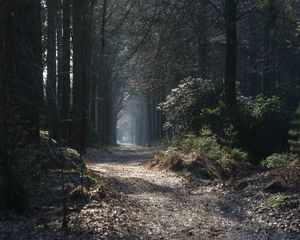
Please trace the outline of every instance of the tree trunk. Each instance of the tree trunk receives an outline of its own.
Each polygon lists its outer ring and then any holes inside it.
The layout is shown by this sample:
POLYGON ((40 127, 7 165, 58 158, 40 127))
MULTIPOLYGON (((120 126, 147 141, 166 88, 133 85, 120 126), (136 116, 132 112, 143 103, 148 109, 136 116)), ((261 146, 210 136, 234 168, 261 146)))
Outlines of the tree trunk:
POLYGON ((237 4, 236 0, 225 0, 225 11, 226 33, 226 58, 225 81, 225 102, 228 110, 234 112, 236 105, 236 82, 237 60, 237 29, 236 24, 237 4))
POLYGON ((91 46, 91 30, 95 0, 87 1, 73 0, 73 71, 73 101, 72 118, 73 116, 72 125, 72 143, 73 147, 83 153, 85 152, 86 148, 87 128, 88 116, 89 100, 90 78, 91 46))
MULTIPOLYGON (((56 13, 57 31, 57 78, 57 105, 59 112, 60 113, 62 106, 63 77, 63 30, 63 14, 61 10, 59 9, 59 5, 56 13)), ((58 4, 63 6, 63 3, 60 1, 62 0, 58 0, 58 4)))
POLYGON ((207 29, 208 25, 207 18, 207 14, 208 0, 202 0, 201 3, 200 7, 201 7, 200 11, 200 15, 198 16, 199 20, 198 37, 198 68, 199 72, 198 73, 200 78, 207 79, 207 75, 208 73, 207 69, 208 57, 208 48, 207 29))
POLYGON ((61 131, 63 140, 66 145, 70 144, 70 120, 69 122, 70 114, 70 95, 71 91, 70 82, 70 58, 71 54, 70 47, 70 42, 71 32, 70 28, 71 22, 70 20, 71 16, 71 5, 70 7, 71 1, 69 0, 63 0, 63 35, 62 58, 62 80, 63 82, 62 87, 62 91, 61 114, 60 112, 61 120, 61 131))
POLYGON ((270 0, 264 7, 264 60, 263 81, 263 92, 266 96, 270 95, 273 89, 276 82, 275 57, 274 59, 273 50, 274 52, 274 50, 272 46, 272 39, 275 31, 274 30, 274 22, 276 17, 276 13, 274 3, 270 0))
POLYGON ((14 34, 15 58, 15 81, 11 83, 12 88, 11 91, 11 102, 14 102, 20 111, 20 114, 23 120, 27 123, 25 128, 28 132, 27 136, 29 141, 39 142, 40 137, 39 134, 39 114, 42 110, 43 98, 43 80, 42 57, 42 43, 41 20, 41 4, 39 0, 19 0, 14 2, 16 7, 13 26, 14 34))
POLYGON ((58 112, 57 105, 57 94, 56 83, 57 85, 56 76, 56 10, 57 10, 56 6, 56 2, 52 0, 47 0, 48 13, 47 24, 48 28, 47 29, 47 86, 46 91, 47 95, 48 113, 48 123, 49 137, 57 140, 58 134, 58 121, 57 110, 58 112))
POLYGON ((72 135, 71 137, 72 145, 75 149, 80 150, 81 146, 80 145, 80 137, 81 133, 80 129, 82 114, 81 108, 82 104, 81 102, 82 80, 82 75, 81 71, 82 61, 82 53, 81 49, 82 45, 82 24, 81 20, 82 16, 81 1, 79 0, 73 0, 73 58, 73 99, 72 104, 73 102, 72 109, 72 135))

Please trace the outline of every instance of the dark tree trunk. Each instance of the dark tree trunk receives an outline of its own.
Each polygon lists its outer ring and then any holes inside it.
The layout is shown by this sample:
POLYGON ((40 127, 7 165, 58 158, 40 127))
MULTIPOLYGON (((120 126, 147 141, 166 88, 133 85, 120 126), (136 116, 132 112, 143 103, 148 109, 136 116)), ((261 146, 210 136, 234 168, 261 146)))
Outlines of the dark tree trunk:
POLYGON ((9 5, 7 4, 0 6, 0 27, 4 30, 0 37, 0 163, 2 167, 1 175, 3 176, 3 186, 4 198, 0 200, 4 203, 5 207, 8 207, 12 199, 11 188, 12 168, 12 164, 9 157, 8 151, 9 147, 8 120, 9 96, 9 82, 13 80, 12 77, 15 75, 13 74, 14 58, 15 54, 13 46, 13 17, 10 13, 15 11, 15 7, 11 2, 9 5))
POLYGON ((25 128, 28 132, 28 139, 30 140, 39 142, 40 137, 39 134, 39 114, 42 109, 43 97, 43 85, 42 52, 41 14, 41 5, 39 0, 19 0, 15 2, 16 8, 13 25, 13 30, 14 34, 13 39, 15 51, 15 57, 14 61, 15 67, 15 80, 11 84, 11 102, 14 102, 20 111, 20 114, 23 120, 27 123, 25 128))
POLYGON ((208 25, 207 14, 208 0, 202 0, 201 3, 200 7, 201 7, 200 11, 200 15, 198 16, 199 20, 198 37, 198 61, 199 77, 202 77, 203 79, 207 79, 208 69, 207 71, 208 55, 208 48, 207 29, 208 25))
POLYGON ((81 1, 79 0, 73 0, 73 38, 72 36, 73 42, 73 85, 72 118, 72 134, 71 139, 72 145, 75 149, 80 150, 81 146, 80 145, 81 127, 80 129, 81 123, 82 113, 81 108, 82 104, 81 101, 82 79, 81 71, 82 61, 82 53, 81 49, 82 45, 82 24, 81 20, 82 16, 81 1))
POLYGON ((251 19, 249 21, 249 27, 251 32, 250 39, 249 47, 250 67, 250 72, 249 72, 247 85, 248 89, 248 95, 251 96, 256 96, 258 92, 259 88, 259 81, 257 61, 257 51, 258 49, 257 44, 259 40, 256 35, 257 35, 255 29, 256 31, 255 21, 254 16, 250 16, 251 19))
POLYGON ((15 159, 14 150, 18 140, 15 135, 23 133, 25 142, 35 143, 39 143, 39 114, 42 108, 43 98, 42 57, 41 13, 40 1, 36 0, 20 0, 14 1, 1 2, 0 9, 0 25, 1 29, 0 44, 0 143, 0 158, 2 165, 5 197, 4 201, 5 207, 16 208, 15 204, 18 200, 12 192, 13 161, 15 159), (11 133, 8 128, 12 125, 9 121, 11 117, 16 121, 20 116, 21 122, 17 120, 19 133, 11 133))
POLYGON ((47 29, 47 86, 46 91, 47 95, 48 113, 48 123, 49 137, 57 140, 58 134, 58 120, 57 111, 58 113, 57 104, 57 94, 56 83, 57 85, 56 76, 56 11, 57 9, 56 2, 52 0, 47 0, 48 13, 47 24, 48 28, 47 29))
MULTIPOLYGON (((62 103, 63 75, 63 28, 63 14, 61 10, 59 9, 58 9, 56 14, 57 30, 57 77, 57 106, 59 111, 59 113, 62 107, 62 103)), ((58 0, 58 3, 59 5, 64 4, 60 1, 62 0, 58 0)))
POLYGON ((91 46, 91 30, 95 0, 86 1, 73 0, 73 77, 73 101, 72 118, 73 116, 72 125, 72 146, 81 152, 85 152, 86 148, 88 115, 90 83, 90 78, 91 46))
POLYGON ((263 55, 264 60, 263 81, 263 92, 266 96, 270 95, 273 89, 276 82, 276 72, 275 65, 274 50, 272 45, 272 40, 274 33, 274 24, 276 17, 276 12, 275 7, 273 1, 269 1, 264 8, 264 57, 263 55))
POLYGON ((71 14, 71 5, 70 7, 71 1, 69 0, 63 0, 63 33, 62 56, 62 91, 61 114, 60 112, 61 120, 61 130, 62 138, 65 144, 70 144, 70 120, 69 122, 70 116, 70 95, 71 91, 70 82, 70 58, 71 54, 70 47, 71 49, 70 43, 71 31, 70 26, 71 28, 71 20, 70 22, 71 14))
POLYGON ((236 24, 237 4, 236 0, 225 0, 225 11, 226 33, 226 58, 225 81, 225 102, 227 107, 229 111, 234 111, 236 107, 236 82, 237 60, 237 29, 236 24))

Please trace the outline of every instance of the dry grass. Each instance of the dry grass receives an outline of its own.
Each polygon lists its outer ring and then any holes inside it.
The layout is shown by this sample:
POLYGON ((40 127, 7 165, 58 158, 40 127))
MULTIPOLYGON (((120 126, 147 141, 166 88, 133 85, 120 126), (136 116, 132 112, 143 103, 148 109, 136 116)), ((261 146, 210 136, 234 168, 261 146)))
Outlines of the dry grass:
POLYGON ((246 174, 247 169, 249 165, 245 163, 239 163, 232 161, 230 163, 221 159, 217 161, 211 159, 207 156, 203 154, 195 153, 197 152, 186 153, 178 151, 168 151, 166 152, 157 154, 153 159, 146 164, 148 168, 154 169, 171 171, 179 173, 185 173, 185 175, 191 176, 204 179, 208 179, 220 181, 229 180, 237 180, 243 178, 246 174))

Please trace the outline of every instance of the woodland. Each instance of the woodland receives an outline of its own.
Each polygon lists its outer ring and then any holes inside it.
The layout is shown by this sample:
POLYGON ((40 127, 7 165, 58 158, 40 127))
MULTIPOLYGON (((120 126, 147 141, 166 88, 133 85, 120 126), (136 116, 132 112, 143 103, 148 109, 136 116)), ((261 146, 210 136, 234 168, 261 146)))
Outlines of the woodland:
POLYGON ((0 239, 208 239, 300 239, 300 2, 291 0, 0 0, 0 239))

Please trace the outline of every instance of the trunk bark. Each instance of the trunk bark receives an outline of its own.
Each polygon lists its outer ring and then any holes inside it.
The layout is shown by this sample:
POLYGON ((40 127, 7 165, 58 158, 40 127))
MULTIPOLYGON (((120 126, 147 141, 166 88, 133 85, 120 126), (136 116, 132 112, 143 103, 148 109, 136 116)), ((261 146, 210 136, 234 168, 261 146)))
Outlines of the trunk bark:
POLYGON ((70 22, 71 14, 71 5, 70 7, 71 1, 69 0, 63 0, 63 35, 62 58, 62 91, 61 114, 60 112, 61 120, 61 131, 62 137, 64 144, 69 145, 70 143, 70 107, 71 109, 70 102, 70 95, 71 91, 70 82, 70 60, 71 54, 70 47, 71 49, 70 43, 71 31, 70 26, 71 28, 71 20, 70 22))
POLYGON ((227 107, 230 111, 234 112, 236 107, 236 81, 237 59, 237 29, 236 24, 237 4, 236 0, 225 0, 225 11, 226 33, 226 58, 225 81, 225 102, 227 107))
POLYGON ((47 27, 48 25, 47 32, 47 86, 46 91, 47 95, 48 115, 48 125, 49 137, 57 140, 58 134, 58 121, 57 94, 56 83, 57 85, 56 76, 56 19, 56 10, 57 10, 55 1, 51 0, 47 0, 48 15, 47 22, 47 27))

